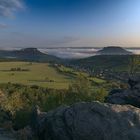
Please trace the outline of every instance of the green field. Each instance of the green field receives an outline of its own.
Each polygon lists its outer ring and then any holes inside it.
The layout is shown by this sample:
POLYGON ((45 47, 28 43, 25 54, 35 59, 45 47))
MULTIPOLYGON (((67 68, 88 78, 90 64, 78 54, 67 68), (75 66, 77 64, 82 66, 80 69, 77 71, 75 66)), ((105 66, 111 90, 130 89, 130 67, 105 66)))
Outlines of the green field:
POLYGON ((85 76, 91 81, 95 82, 99 84, 104 83, 105 81, 101 79, 94 77, 88 77, 88 74, 84 72, 75 71, 70 68, 69 68, 62 66, 60 68, 51 66, 49 63, 40 63, 22 62, 0 62, 0 83, 8 83, 8 82, 12 83, 16 83, 26 85, 37 85, 42 87, 46 87, 56 89, 68 89, 69 86, 75 79, 80 73, 85 76))
POLYGON ((0 62, 0 83, 7 83, 9 82, 14 83, 18 83, 28 85, 35 85, 52 88, 59 89, 64 89, 68 88, 69 85, 72 81, 73 80, 71 76, 66 75, 59 72, 54 68, 49 65, 50 64, 44 63, 39 63, 21 62, 0 62), (15 71, 11 69, 16 69, 14 68, 26 69, 29 71, 15 71))

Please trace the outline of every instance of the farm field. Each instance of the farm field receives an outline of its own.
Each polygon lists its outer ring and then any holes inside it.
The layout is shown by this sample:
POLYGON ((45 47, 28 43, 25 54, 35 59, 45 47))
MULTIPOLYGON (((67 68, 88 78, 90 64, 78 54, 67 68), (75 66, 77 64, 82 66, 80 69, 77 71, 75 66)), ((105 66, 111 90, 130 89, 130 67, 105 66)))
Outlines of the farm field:
POLYGON ((72 82, 73 78, 70 76, 68 76, 59 72, 54 68, 52 67, 47 63, 39 63, 21 62, 0 62, 0 83, 9 83, 7 82, 23 84, 28 85, 36 85, 44 87, 59 89, 67 89, 70 83, 72 82))
POLYGON ((63 68, 64 69, 60 69, 61 67, 54 67, 52 66, 48 63, 27 62, 18 61, 16 62, 0 62, 0 83, 8 83, 8 82, 12 83, 16 83, 26 85, 35 85, 39 86, 44 87, 55 89, 68 89, 69 85, 73 82, 80 73, 88 78, 90 81, 98 83, 99 84, 104 83, 107 81, 94 77, 88 77, 88 74, 83 72, 75 71, 69 68, 63 66, 63 68))

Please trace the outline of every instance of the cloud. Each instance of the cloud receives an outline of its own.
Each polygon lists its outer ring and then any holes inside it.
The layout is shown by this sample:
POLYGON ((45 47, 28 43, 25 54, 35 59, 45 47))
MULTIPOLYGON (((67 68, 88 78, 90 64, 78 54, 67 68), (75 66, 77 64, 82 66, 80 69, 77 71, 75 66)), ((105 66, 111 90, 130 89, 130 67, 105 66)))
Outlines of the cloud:
POLYGON ((24 7, 23 1, 21 0, 0 0, 0 16, 3 17, 9 17, 13 16, 16 11, 20 9, 23 9, 24 7))
POLYGON ((0 23, 0 29, 4 29, 8 27, 6 24, 0 23))
POLYGON ((39 50, 50 55, 52 55, 65 59, 69 59, 74 58, 72 59, 83 58, 89 57, 95 55, 97 54, 95 53, 99 50, 98 49, 88 48, 85 49, 81 48, 73 48, 75 49, 71 48, 53 48, 49 49, 41 49, 39 50))

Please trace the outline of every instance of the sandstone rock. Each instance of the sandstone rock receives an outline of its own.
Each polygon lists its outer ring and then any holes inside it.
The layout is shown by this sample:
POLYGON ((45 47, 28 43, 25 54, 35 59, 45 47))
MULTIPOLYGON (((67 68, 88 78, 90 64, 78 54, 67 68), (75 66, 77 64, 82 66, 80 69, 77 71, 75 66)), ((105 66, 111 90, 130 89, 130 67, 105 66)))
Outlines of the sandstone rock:
POLYGON ((135 77, 131 77, 128 81, 128 83, 130 86, 131 87, 125 90, 116 90, 116 92, 112 91, 110 92, 108 97, 107 97, 105 101, 109 103, 116 104, 130 104, 132 105, 140 108, 140 77, 139 76, 135 77))
POLYGON ((42 118, 36 122, 38 125, 38 139, 41 140, 140 140, 140 109, 129 105, 120 105, 104 104, 97 102, 94 102, 90 103, 78 103, 69 107, 60 107, 57 109, 53 111, 49 112, 42 118))

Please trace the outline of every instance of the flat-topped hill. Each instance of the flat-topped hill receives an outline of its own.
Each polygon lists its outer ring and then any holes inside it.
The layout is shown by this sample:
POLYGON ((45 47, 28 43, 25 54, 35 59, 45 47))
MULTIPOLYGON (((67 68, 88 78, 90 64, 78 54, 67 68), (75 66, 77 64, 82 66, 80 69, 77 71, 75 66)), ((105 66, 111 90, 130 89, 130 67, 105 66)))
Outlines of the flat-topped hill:
POLYGON ((107 46, 109 47, 104 47, 103 49, 98 51, 97 54, 104 55, 130 55, 133 53, 131 52, 130 52, 123 48, 118 46, 107 46))
POLYGON ((15 50, 0 50, 0 58, 3 59, 12 59, 21 60, 36 61, 43 61, 47 62, 45 61, 49 62, 54 61, 59 61, 59 58, 58 58, 54 56, 49 55, 45 53, 43 53, 36 48, 23 48, 25 49, 15 50))

